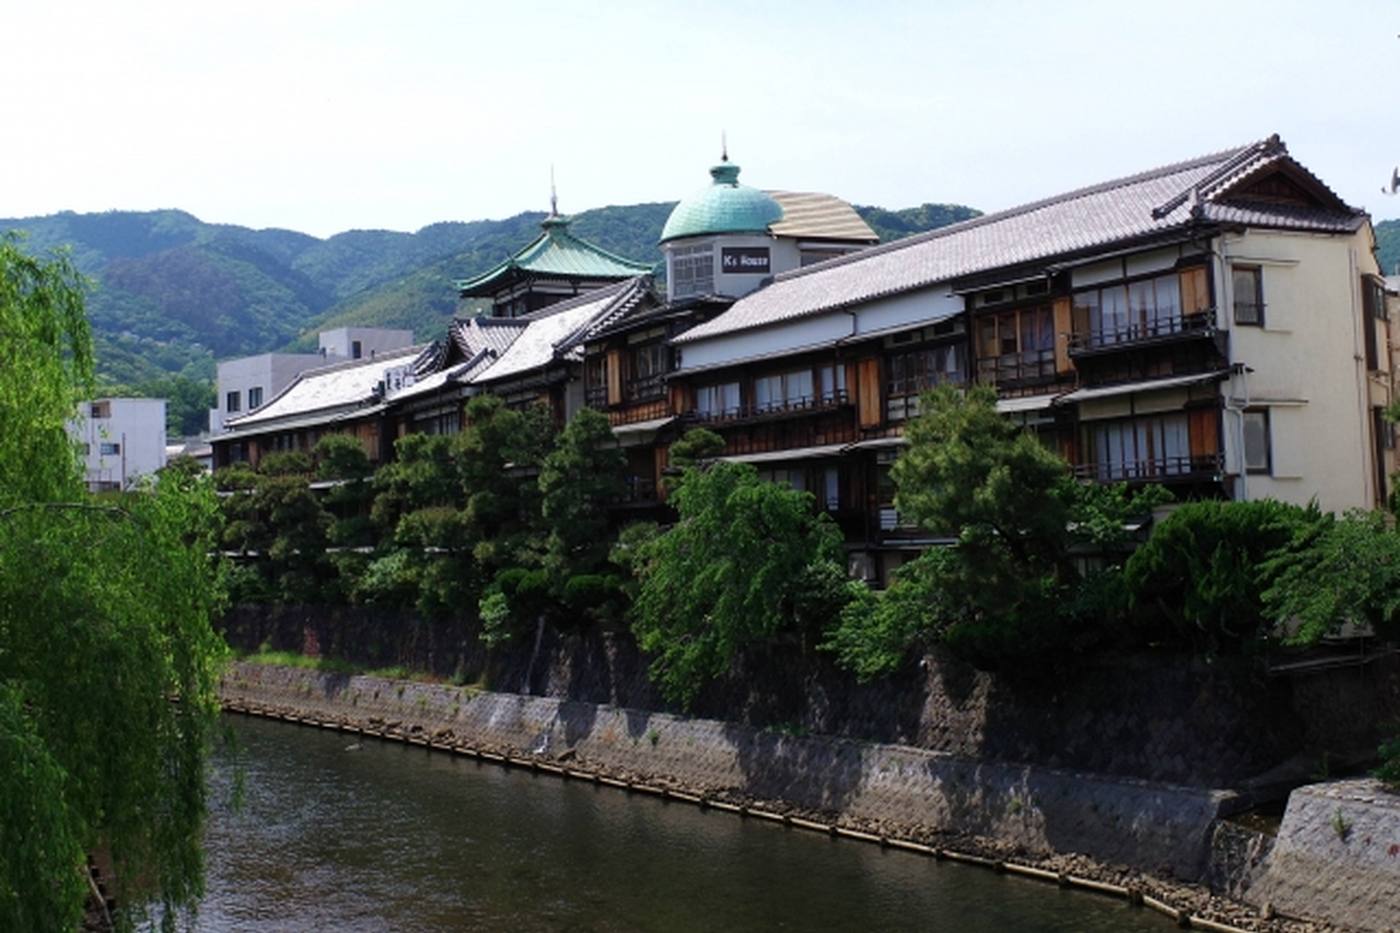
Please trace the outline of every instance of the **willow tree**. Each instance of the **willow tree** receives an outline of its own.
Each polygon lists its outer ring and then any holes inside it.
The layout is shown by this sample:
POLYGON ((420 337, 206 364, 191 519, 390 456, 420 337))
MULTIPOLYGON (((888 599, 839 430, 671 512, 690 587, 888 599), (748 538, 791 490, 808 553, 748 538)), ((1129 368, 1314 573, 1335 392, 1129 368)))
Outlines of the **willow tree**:
POLYGON ((80 277, 66 258, 35 259, 13 239, 0 239, 0 679, 0 929, 71 931, 77 927, 89 889, 84 855, 99 852, 111 855, 124 922, 151 905, 167 919, 201 894, 203 873, 200 840, 205 810, 205 761, 217 714, 214 688, 223 645, 209 625, 221 597, 210 558, 215 502, 207 481, 180 474, 115 498, 94 499, 85 492, 75 448, 64 427, 92 386, 92 352, 80 277))

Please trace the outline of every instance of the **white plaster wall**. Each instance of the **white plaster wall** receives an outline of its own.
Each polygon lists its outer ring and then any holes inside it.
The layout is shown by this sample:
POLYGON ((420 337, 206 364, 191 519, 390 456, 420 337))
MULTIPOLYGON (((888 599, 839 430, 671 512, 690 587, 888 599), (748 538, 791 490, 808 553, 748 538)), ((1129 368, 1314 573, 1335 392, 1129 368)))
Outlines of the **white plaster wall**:
POLYGON ((770 327, 750 329, 731 334, 684 344, 679 347, 682 370, 720 365, 743 360, 782 354, 798 348, 805 348, 833 342, 851 334, 851 317, 839 313, 801 319, 770 327))
POLYGON ((81 403, 76 420, 70 424, 70 434, 80 443, 87 445, 87 453, 83 456, 85 479, 90 488, 97 488, 99 484, 116 483, 125 489, 140 476, 153 474, 166 464, 166 401, 162 399, 130 398, 110 398, 81 403), (92 405, 100 402, 109 404, 110 417, 95 418, 90 415, 92 405), (117 444, 119 449, 116 453, 104 455, 101 448, 104 443, 117 444))
MULTIPOLYGON (((711 236, 673 240, 663 244, 667 262, 668 282, 675 279, 670 270, 671 249, 711 244, 715 293, 727 297, 738 298, 755 290, 770 277, 779 273, 800 267, 800 253, 797 240, 787 237, 776 237, 764 234, 722 234, 711 236), (769 250, 770 267, 767 273, 726 273, 722 271, 721 262, 722 249, 727 248, 765 248, 769 250)), ((675 298, 668 290, 668 298, 675 298)))
POLYGON ((881 299, 853 307, 848 311, 836 311, 680 345, 683 369, 699 368, 783 354, 876 332, 937 322, 962 312, 963 298, 944 289, 932 288, 881 299))
MULTIPOLYGON (((1371 250, 1371 232, 1365 227, 1353 236, 1329 236, 1256 230, 1220 237, 1214 274, 1221 326, 1230 331, 1231 360, 1253 371, 1235 376, 1222 386, 1228 400, 1269 408, 1273 475, 1244 475, 1236 493, 1251 499, 1270 497, 1303 505, 1315 498, 1322 508, 1334 511, 1374 505, 1368 381, 1363 357, 1360 274, 1378 272, 1371 250), (1264 327, 1234 326, 1230 263, 1258 264, 1263 269, 1264 327)), ((1241 438, 1238 419, 1227 410, 1225 431, 1226 469, 1234 474, 1242 471, 1241 438)))
POLYGON ((385 328, 343 327, 319 333, 318 342, 324 356, 342 360, 353 359, 353 341, 361 342, 361 358, 368 358, 376 354, 404 348, 413 344, 413 331, 385 328))
POLYGON ((236 414, 245 415, 250 411, 248 404, 248 390, 254 387, 263 387, 263 404, 268 403, 302 371, 327 365, 327 359, 318 354, 262 354, 218 363, 216 383, 216 408, 211 411, 210 434, 220 434, 229 415, 227 408, 227 394, 233 391, 239 392, 241 410, 236 414))

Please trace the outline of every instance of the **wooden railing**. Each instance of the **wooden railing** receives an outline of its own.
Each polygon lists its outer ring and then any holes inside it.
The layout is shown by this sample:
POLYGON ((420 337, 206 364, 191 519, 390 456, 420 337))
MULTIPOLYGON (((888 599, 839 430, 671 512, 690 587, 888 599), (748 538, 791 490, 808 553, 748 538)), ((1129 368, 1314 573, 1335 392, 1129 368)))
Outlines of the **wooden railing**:
POLYGON ((1207 337, 1215 334, 1214 313, 1212 309, 1203 312, 1165 317, 1146 321, 1139 321, 1117 327, 1095 329, 1071 334, 1069 338, 1069 352, 1074 354, 1163 342, 1185 337, 1207 337))
POLYGON ((1223 459, 1220 454, 1203 454, 1148 458, 1110 463, 1096 463, 1078 464, 1073 468, 1077 478, 1102 482, 1169 482, 1173 480, 1192 479, 1221 476, 1223 469, 1223 459))
POLYGON ((1018 352, 991 357, 981 357, 977 361, 978 382, 1000 386, 1052 382, 1057 378, 1055 354, 1053 349, 1018 352))
POLYGON ((717 411, 690 411, 683 416, 687 420, 705 423, 728 423, 781 414, 791 414, 829 410, 851 403, 846 390, 834 390, 820 395, 778 400, 760 405, 740 406, 717 411))

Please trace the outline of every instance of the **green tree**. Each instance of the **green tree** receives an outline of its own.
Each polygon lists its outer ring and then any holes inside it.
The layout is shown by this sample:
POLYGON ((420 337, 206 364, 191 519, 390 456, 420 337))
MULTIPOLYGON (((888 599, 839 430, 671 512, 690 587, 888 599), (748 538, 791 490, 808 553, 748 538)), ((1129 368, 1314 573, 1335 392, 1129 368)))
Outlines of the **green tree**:
POLYGON ((544 458, 539 477, 542 519, 547 532, 545 564, 561 590, 574 575, 595 573, 607 558, 611 544, 608 528, 608 508, 623 495, 626 458, 617 445, 606 415, 585 407, 573 417, 558 438, 557 446, 544 458))
POLYGON ((859 597, 849 604, 825 643, 843 662, 867 677, 891 671, 917 647, 940 643, 976 665, 989 668, 1032 663, 1083 650, 1111 635, 1108 622, 1123 598, 1115 558, 1128 546, 1127 520, 1144 515, 1168 497, 1158 486, 1133 493, 1123 486, 1102 487, 1075 482, 1066 463, 1029 433, 997 413, 993 389, 942 387, 923 396, 920 415, 905 428, 910 444, 893 467, 898 511, 927 530, 954 538, 953 545, 926 553, 899 572, 886 594, 859 597), (1095 570, 1083 557, 1095 557, 1103 565, 1095 570))
POLYGON ((461 466, 458 446, 452 437, 409 433, 395 442, 396 459, 380 467, 374 478, 375 496, 371 514, 381 533, 381 549, 356 587, 356 598, 367 603, 412 604, 426 615, 444 615, 474 602, 475 567, 472 561, 461 502, 461 466))
POLYGON ((484 395, 473 398, 466 407, 467 426, 460 438, 461 487, 465 497, 465 521, 476 559, 488 573, 515 566, 534 566, 540 564, 539 541, 541 499, 538 478, 541 466, 551 447, 554 435, 545 410, 537 405, 524 410, 510 409, 496 396, 484 395))
POLYGON ((750 465, 720 462, 707 469, 688 468, 670 497, 680 517, 671 529, 637 545, 642 550, 632 562, 641 578, 632 612, 633 629, 643 650, 653 655, 651 677, 667 698, 689 705, 706 681, 723 673, 740 650, 784 633, 819 630, 836 607, 828 600, 843 590, 844 572, 841 534, 829 517, 814 510, 812 496, 780 484, 762 482, 750 465))
POLYGON ((1356 510, 1339 517, 1328 515, 1303 525, 1289 544, 1276 550, 1263 567, 1269 586, 1262 595, 1265 617, 1287 621, 1291 629, 1284 641, 1296 645, 1309 645, 1337 632, 1345 625, 1369 626, 1378 637, 1393 639, 1400 635, 1400 536, 1384 513, 1356 510))
POLYGON ((0 472, 0 901, 0 929, 69 931, 77 928, 87 890, 83 853, 104 846, 115 859, 117 894, 129 920, 152 902, 172 921, 174 909, 194 903, 202 889, 201 829, 205 815, 205 759, 217 722, 216 682, 224 648, 209 624, 222 599, 211 551, 217 504, 208 480, 176 473, 119 498, 96 502, 85 493, 74 446, 64 429, 78 402, 92 393, 92 357, 80 278, 66 258, 34 259, 11 240, 0 240, 0 472))
POLYGON ((1262 597, 1270 579, 1266 569, 1271 558, 1322 519, 1320 512, 1269 500, 1242 502, 1204 501, 1184 504, 1153 528, 1150 539, 1128 559, 1123 572, 1133 627, 1140 629, 1145 640, 1204 654, 1236 653, 1260 647, 1271 637, 1275 616, 1266 613, 1262 597))

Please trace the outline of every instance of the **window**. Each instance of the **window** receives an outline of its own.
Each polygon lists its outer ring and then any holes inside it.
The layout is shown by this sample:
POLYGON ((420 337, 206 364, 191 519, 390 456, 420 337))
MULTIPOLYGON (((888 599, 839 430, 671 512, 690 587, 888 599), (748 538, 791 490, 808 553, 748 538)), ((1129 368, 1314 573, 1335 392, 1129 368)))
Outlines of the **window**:
POLYGON ((1053 313, 1049 305, 983 316, 977 326, 978 376, 985 383, 1035 382, 1053 378, 1055 373, 1053 313))
POLYGON ((105 401, 101 402, 93 403, 90 408, 90 417, 94 419, 105 419, 110 417, 110 402, 105 401))
POLYGON ((759 377, 754 382, 754 409, 758 411, 768 411, 786 408, 796 408, 809 406, 814 399, 813 372, 809 368, 785 373, 759 377))
POLYGON ((668 348, 663 344, 658 343, 635 348, 629 353, 630 373, 626 394, 628 399, 651 398, 658 397, 664 394, 664 377, 668 369, 668 348))
POLYGON ((823 508, 828 511, 837 511, 840 507, 840 494, 839 471, 837 467, 829 467, 824 470, 823 477, 823 508))
POLYGON ((962 344, 947 344, 942 346, 925 347, 891 356, 888 361, 889 381, 887 387, 887 417, 894 420, 912 417, 918 413, 919 393, 945 383, 960 384, 965 381, 965 354, 962 344))
POLYGON ((1245 472, 1253 474, 1268 474, 1271 470, 1271 451, 1269 417, 1268 409, 1254 409, 1243 412, 1244 454, 1245 472))
POLYGON ((241 410, 240 401, 240 392, 234 391, 226 394, 226 411, 230 413, 238 412, 241 410))
POLYGON ((1188 417, 1183 413, 1161 416, 1092 423, 1088 428, 1088 439, 1093 456, 1093 475, 1100 481, 1117 481, 1187 474, 1193 470, 1188 417))
POLYGON ((1245 266, 1237 265, 1232 267, 1232 286, 1234 306, 1234 322, 1239 325, 1262 326, 1264 322, 1264 306, 1262 288, 1262 269, 1257 266, 1245 266))
POLYGON ((263 388, 259 386, 248 389, 248 406, 250 410, 256 409, 262 405, 263 401, 263 388))
POLYGON ((712 245, 675 248, 671 251, 670 274, 672 296, 676 298, 714 294, 714 259, 712 245))
POLYGON ((352 342, 352 359, 360 359, 362 356, 362 342, 357 340, 352 342))
POLYGON ((1073 322, 1079 345, 1098 347, 1176 332, 1182 329, 1182 309, 1180 280, 1178 274, 1174 272, 1167 275, 1077 292, 1073 296, 1073 322))
POLYGON ((120 443, 104 442, 99 444, 99 454, 105 456, 118 455, 120 452, 120 443))
POLYGON ((1371 277, 1363 277, 1362 284, 1364 335, 1365 347, 1365 358, 1368 371, 1380 370, 1380 349, 1384 339, 1384 330, 1377 327, 1377 322, 1387 320, 1384 286, 1381 282, 1371 277))
POLYGON ((758 470, 758 478, 766 482, 775 483, 783 483, 798 491, 806 491, 806 479, 804 471, 797 469, 779 469, 758 470))
POLYGON ((740 406, 739 382, 730 382, 722 384, 698 387, 696 397, 696 410, 699 414, 714 417, 730 416, 738 413, 740 406))
POLYGON ((606 355, 599 353, 585 358, 584 371, 584 379, 586 400, 589 406, 597 408, 605 407, 608 403, 607 394, 607 374, 606 355))
POLYGON ((818 368, 818 377, 821 396, 822 401, 833 402, 844 400, 846 396, 846 373, 844 364, 827 364, 818 368))

